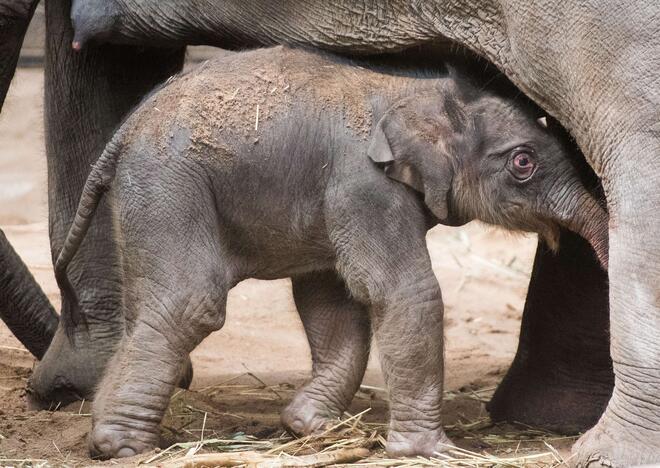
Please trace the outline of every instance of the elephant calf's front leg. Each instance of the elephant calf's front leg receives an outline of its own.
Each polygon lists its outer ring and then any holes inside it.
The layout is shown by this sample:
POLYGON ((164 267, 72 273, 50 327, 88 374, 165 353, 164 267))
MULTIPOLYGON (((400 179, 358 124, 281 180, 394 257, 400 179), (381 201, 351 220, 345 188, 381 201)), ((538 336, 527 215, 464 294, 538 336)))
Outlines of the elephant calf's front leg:
POLYGON ((373 332, 378 346, 381 365, 389 394, 390 406, 390 423, 386 451, 393 456, 431 456, 436 452, 446 451, 451 443, 444 433, 441 422, 444 368, 443 343, 443 306, 440 288, 433 271, 425 240, 427 220, 417 198, 404 189, 385 192, 377 186, 360 185, 337 192, 338 196, 329 203, 335 210, 335 216, 330 219, 331 237, 337 252, 337 268, 354 297, 369 306, 373 332))
POLYGON ((322 429, 331 419, 339 417, 348 406, 361 383, 367 363, 370 343, 370 330, 368 314, 365 307, 350 297, 345 285, 334 272, 315 273, 293 278, 293 288, 294 298, 310 345, 313 363, 313 375, 311 381, 301 389, 283 412, 281 418, 285 427, 293 433, 307 435, 322 429))
POLYGON ((429 266, 420 278, 405 281, 385 292, 380 300, 375 301, 371 311, 374 334, 378 344, 381 364, 390 396, 390 428, 386 447, 389 454, 396 456, 431 456, 435 453, 446 451, 451 444, 441 427, 441 409, 443 393, 443 307, 439 285, 429 266))

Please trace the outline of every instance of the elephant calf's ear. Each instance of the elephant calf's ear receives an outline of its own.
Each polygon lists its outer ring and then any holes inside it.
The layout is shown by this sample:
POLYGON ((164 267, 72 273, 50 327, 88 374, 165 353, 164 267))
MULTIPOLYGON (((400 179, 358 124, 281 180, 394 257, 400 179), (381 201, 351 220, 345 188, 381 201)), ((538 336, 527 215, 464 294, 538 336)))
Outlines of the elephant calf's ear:
POLYGON ((440 138, 447 138, 451 133, 446 119, 437 116, 437 104, 436 109, 423 109, 425 118, 416 118, 414 114, 404 107, 394 107, 383 116, 375 128, 367 154, 374 163, 383 169, 388 177, 404 184, 423 194, 425 203, 441 223, 449 219, 449 205, 448 201, 453 175, 453 169, 450 163, 450 157, 441 150, 442 144, 436 144, 440 138), (433 115, 434 110, 436 111, 435 119, 426 118, 433 115))
POLYGON ((380 167, 382 167, 387 176, 392 179, 407 185, 419 192, 424 193, 424 187, 422 178, 418 171, 410 161, 406 161, 401 153, 395 156, 395 152, 388 138, 388 133, 393 133, 396 131, 393 127, 397 126, 396 122, 392 121, 386 114, 379 122, 375 130, 367 153, 370 159, 380 167))

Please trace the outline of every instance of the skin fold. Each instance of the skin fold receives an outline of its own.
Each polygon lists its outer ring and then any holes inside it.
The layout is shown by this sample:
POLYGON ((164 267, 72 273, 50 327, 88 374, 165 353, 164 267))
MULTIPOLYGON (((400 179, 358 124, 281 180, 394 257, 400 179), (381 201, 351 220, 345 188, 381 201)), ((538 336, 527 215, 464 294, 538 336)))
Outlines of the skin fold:
POLYGON ((87 180, 78 211, 56 264, 56 278, 64 291, 70 291, 67 270, 92 223, 94 212, 104 199, 110 206, 119 244, 128 330, 110 362, 95 399, 90 454, 103 458, 129 456, 157 445, 159 424, 188 355, 209 333, 223 327, 227 293, 235 284, 249 277, 271 279, 293 276, 295 298, 313 351, 313 380, 299 392, 281 417, 290 430, 306 435, 346 409, 363 375, 369 347, 369 326, 379 346, 380 359, 390 397, 390 427, 386 449, 392 455, 431 455, 450 446, 440 422, 443 380, 442 297, 425 245, 426 231, 438 222, 456 224, 476 219, 513 229, 539 232, 550 244, 556 244, 560 226, 580 232, 594 247, 601 262, 606 263, 607 213, 584 184, 571 147, 537 120, 540 110, 514 94, 469 84, 463 76, 431 69, 406 73, 380 65, 354 65, 337 57, 281 47, 237 54, 206 62, 194 71, 171 79, 128 118, 102 153, 87 180), (256 107, 262 120, 255 126, 256 107))

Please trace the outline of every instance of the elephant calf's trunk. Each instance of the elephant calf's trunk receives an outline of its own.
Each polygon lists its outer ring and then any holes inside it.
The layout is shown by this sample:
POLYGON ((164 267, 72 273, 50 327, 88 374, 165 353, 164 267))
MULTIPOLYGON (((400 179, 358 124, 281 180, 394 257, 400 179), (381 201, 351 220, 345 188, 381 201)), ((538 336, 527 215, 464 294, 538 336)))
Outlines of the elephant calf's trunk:
POLYGON ((593 248, 602 267, 607 271, 608 265, 608 240, 609 216, 607 212, 592 195, 585 192, 580 198, 580 202, 576 203, 574 212, 570 214, 563 224, 569 229, 577 233, 587 240, 593 248))

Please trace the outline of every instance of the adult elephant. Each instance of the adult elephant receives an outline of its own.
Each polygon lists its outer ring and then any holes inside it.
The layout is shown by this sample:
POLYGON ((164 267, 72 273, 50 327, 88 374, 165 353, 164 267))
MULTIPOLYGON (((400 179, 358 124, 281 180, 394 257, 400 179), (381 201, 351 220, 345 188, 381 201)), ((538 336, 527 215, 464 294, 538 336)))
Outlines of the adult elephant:
MULTIPOLYGON (((70 47, 74 35, 69 21, 69 1, 47 3, 46 114, 51 244, 56 254, 72 220, 76 203, 89 167, 124 114, 156 83, 181 68, 184 44, 206 42, 226 47, 284 42, 307 42, 341 51, 384 52, 437 40, 438 34, 419 35, 410 20, 390 24, 384 16, 370 27, 385 26, 397 33, 364 37, 368 24, 354 23, 356 37, 350 40, 325 35, 325 42, 304 31, 305 11, 288 24, 281 18, 293 12, 284 10, 262 22, 263 32, 250 31, 248 16, 228 17, 226 25, 207 24, 206 29, 185 26, 203 11, 181 3, 181 10, 164 9, 158 14, 168 14, 172 25, 164 27, 173 38, 158 29, 143 31, 130 40, 134 44, 161 44, 163 49, 95 44, 76 54, 70 47), (292 33, 301 27, 300 36, 292 33)), ((524 315, 520 348, 513 365, 489 407, 494 418, 520 421, 569 433, 590 427, 598 420, 611 394, 613 376, 608 352, 606 279, 585 242, 568 232, 562 236, 560 254, 556 257, 540 244, 524 315)), ((116 276, 108 215, 102 207, 76 263, 69 268, 88 322, 87 330, 64 321, 55 334, 58 319, 8 243, 0 244, 5 278, 0 284, 0 297, 12 314, 2 316, 23 343, 40 359, 52 338, 52 346, 36 368, 28 389, 33 406, 52 406, 79 398, 92 398, 97 381, 123 330, 123 318, 116 313, 120 301, 119 280, 116 276)), ((0 18, 13 20, 18 27, 4 30, 0 82, 7 89, 25 28, 37 0, 11 1, 12 9, 0 9, 0 18)), ((112 14, 112 3, 96 4, 85 2, 76 4, 76 13, 96 13, 78 18, 78 40, 85 40, 84 34, 94 34, 94 21, 106 26, 121 18, 112 14)), ((336 22, 344 21, 346 31, 352 17, 338 4, 336 22)), ((215 13, 224 5, 239 13, 235 5, 217 3, 215 13)), ((140 6, 155 7, 154 3, 143 2, 140 6)), ((318 13, 330 14, 331 8, 318 13)), ((158 26, 166 17, 159 17, 158 26)))
MULTIPOLYGON (((660 152, 659 101, 660 83, 656 69, 660 63, 660 5, 649 0, 620 1, 500 0, 463 1, 365 0, 245 1, 231 0, 84 0, 76 2, 73 14, 77 28, 77 43, 93 39, 120 45, 91 46, 76 56, 68 47, 72 38, 66 1, 48 2, 47 120, 52 246, 58 252, 89 165, 121 116, 156 82, 181 66, 181 47, 192 42, 225 46, 269 44, 279 42, 306 44, 338 51, 370 53, 399 50, 448 37, 492 61, 523 90, 570 129, 602 180, 610 213, 610 347, 607 330, 607 279, 599 270, 587 247, 576 237, 565 235, 557 258, 539 246, 524 316, 520 347, 513 365, 490 405, 491 413, 497 418, 563 428, 582 428, 595 422, 609 398, 607 406, 596 426, 581 438, 576 447, 578 463, 626 465, 660 460, 660 344, 656 339, 660 316, 660 240, 655 234, 660 227, 659 167, 654 160, 660 152), (609 358, 608 345, 614 362, 614 390, 609 358), (144 45, 161 49, 135 48, 144 45)), ((85 361, 104 352, 98 343, 112 343, 122 322, 115 312, 119 297, 106 217, 100 216, 79 262, 71 269, 94 340, 76 327, 60 328, 31 385, 44 398, 58 378, 82 393, 90 390, 61 364, 74 355, 63 332, 73 334, 78 347, 88 350, 85 361)), ((94 369, 102 367, 103 359, 98 359, 94 369)))

